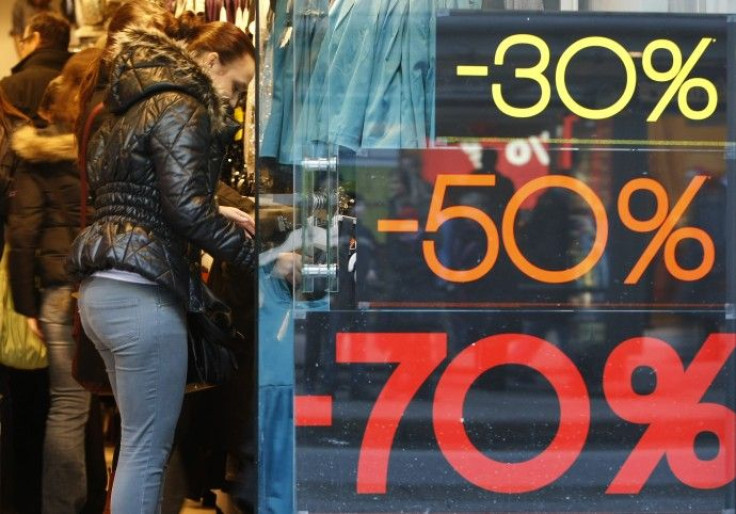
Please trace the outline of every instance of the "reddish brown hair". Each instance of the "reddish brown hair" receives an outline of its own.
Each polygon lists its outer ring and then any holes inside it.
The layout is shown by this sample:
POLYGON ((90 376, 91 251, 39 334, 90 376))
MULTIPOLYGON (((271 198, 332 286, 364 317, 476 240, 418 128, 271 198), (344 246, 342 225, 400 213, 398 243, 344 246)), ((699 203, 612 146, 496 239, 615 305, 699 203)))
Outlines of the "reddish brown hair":
MULTIPOLYGON (((81 82, 79 95, 80 115, 85 113, 100 79, 101 70, 104 66, 104 59, 108 57, 115 40, 115 35, 127 28, 138 25, 149 28, 154 28, 168 33, 170 31, 178 27, 175 17, 157 0, 129 0, 121 5, 113 14, 108 25, 107 36, 104 49, 89 65, 81 82)), ((84 126, 84 116, 79 116, 76 122, 75 131, 80 139, 84 126)))
POLYGON ((39 106, 39 114, 46 119, 70 129, 74 127, 80 111, 80 88, 88 68, 93 62, 97 62, 102 50, 98 48, 87 48, 73 55, 64 66, 60 75, 49 83, 39 106))
POLYGON ((232 24, 227 22, 210 22, 199 27, 188 41, 187 46, 192 53, 199 54, 211 52, 217 53, 221 64, 226 65, 239 59, 248 54, 255 59, 255 48, 249 36, 232 24))

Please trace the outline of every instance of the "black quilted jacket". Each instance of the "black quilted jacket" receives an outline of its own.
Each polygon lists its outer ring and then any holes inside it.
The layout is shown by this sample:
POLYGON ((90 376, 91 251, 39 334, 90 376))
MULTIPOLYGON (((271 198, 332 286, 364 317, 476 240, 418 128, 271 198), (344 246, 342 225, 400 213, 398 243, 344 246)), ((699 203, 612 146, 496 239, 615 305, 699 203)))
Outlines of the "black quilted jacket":
POLYGON ((15 310, 28 317, 38 317, 40 304, 37 286, 45 287, 70 284, 70 280, 64 268, 64 262, 73 239, 79 231, 80 197, 80 185, 77 165, 77 148, 74 134, 58 126, 53 125, 46 129, 23 127, 16 131, 12 138, 12 148, 20 159, 17 168, 8 221, 8 240, 10 245, 8 269, 15 310))
POLYGON ((115 269, 134 272, 176 291, 191 312, 201 310, 199 249, 242 268, 253 267, 255 254, 253 242, 246 238, 244 231, 218 214, 214 196, 224 154, 225 141, 232 137, 232 128, 211 82, 183 47, 161 33, 131 29, 119 34, 111 69, 109 94, 105 102, 110 112, 90 139, 87 152, 87 169, 96 212, 94 221, 74 242, 69 263, 72 272, 80 278, 100 270, 115 269))

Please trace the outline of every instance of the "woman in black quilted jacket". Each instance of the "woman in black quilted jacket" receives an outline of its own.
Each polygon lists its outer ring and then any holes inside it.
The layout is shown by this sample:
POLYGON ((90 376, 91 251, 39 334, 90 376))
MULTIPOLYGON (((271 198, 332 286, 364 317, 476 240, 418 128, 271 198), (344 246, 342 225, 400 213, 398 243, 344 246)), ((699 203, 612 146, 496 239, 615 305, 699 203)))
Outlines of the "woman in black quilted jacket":
POLYGON ((70 260, 71 269, 82 278, 79 305, 84 331, 94 342, 105 361, 122 420, 121 444, 112 497, 113 514, 153 513, 158 511, 162 474, 169 453, 185 387, 187 362, 186 312, 202 311, 199 252, 203 250, 240 268, 254 267, 253 220, 216 205, 214 195, 222 163, 224 144, 233 137, 235 127, 226 114, 229 102, 235 101, 255 74, 255 52, 249 38, 232 24, 214 22, 199 26, 181 43, 152 28, 129 28, 117 34, 109 62, 109 89, 105 102, 109 114, 90 138, 87 153, 87 169, 96 212, 93 223, 75 240, 70 260))

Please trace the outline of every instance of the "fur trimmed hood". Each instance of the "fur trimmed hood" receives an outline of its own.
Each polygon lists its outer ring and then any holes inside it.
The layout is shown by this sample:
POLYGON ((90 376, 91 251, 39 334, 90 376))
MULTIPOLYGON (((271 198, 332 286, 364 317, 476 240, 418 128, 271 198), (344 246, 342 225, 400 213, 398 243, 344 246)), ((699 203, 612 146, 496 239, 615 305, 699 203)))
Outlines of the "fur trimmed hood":
POLYGON ((11 140, 11 147, 21 158, 32 163, 43 162, 52 162, 77 161, 77 146, 74 134, 55 131, 53 127, 46 129, 40 129, 30 126, 24 126, 15 131, 11 140))
POLYGON ((165 91, 179 91, 192 96, 201 102, 208 108, 213 132, 221 132, 228 124, 226 120, 227 104, 219 98, 211 80, 194 60, 184 45, 155 29, 134 27, 122 31, 115 36, 116 41, 112 52, 110 82, 111 88, 106 102, 113 113, 122 113, 140 100, 165 91))

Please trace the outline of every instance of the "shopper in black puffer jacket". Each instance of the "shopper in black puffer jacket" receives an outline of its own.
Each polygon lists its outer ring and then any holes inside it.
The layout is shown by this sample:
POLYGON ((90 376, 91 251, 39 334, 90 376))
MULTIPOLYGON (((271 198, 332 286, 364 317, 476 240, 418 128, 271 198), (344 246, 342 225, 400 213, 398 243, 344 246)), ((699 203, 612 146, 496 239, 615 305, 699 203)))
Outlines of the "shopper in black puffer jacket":
POLYGON ((224 143, 234 134, 226 116, 227 100, 241 93, 255 73, 255 52, 249 38, 232 24, 215 22, 202 25, 187 36, 186 46, 153 29, 128 29, 114 36, 117 46, 110 61, 110 90, 105 102, 110 112, 90 139, 87 154, 87 168, 96 210, 94 221, 75 241, 69 266, 83 280, 80 290, 80 313, 85 332, 93 340, 104 359, 123 422, 120 452, 112 496, 112 511, 117 514, 157 512, 162 474, 170 450, 185 388, 187 361, 185 312, 202 310, 199 249, 242 269, 254 266, 253 220, 216 204, 214 195, 224 155, 224 143))
POLYGON ((98 215, 74 246, 72 262, 78 274, 85 275, 111 269, 136 273, 171 290, 181 298, 190 311, 201 310, 199 249, 236 265, 247 267, 254 263, 253 245, 243 230, 218 213, 214 197, 224 155, 225 142, 231 140, 236 126, 225 116, 226 107, 204 71, 187 53, 185 49, 162 33, 127 30, 118 39, 121 49, 116 57, 110 80, 111 88, 105 103, 115 116, 105 122, 92 137, 87 155, 89 180, 98 215))
POLYGON ((65 259, 74 238, 79 230, 80 196, 79 176, 76 164, 77 147, 72 133, 61 131, 57 125, 45 129, 28 127, 20 128, 13 136, 13 149, 22 160, 14 184, 14 195, 9 220, 10 263, 9 267, 15 310, 30 318, 37 318, 40 305, 37 277, 42 288, 61 284, 68 285, 70 281, 65 269, 65 259))

